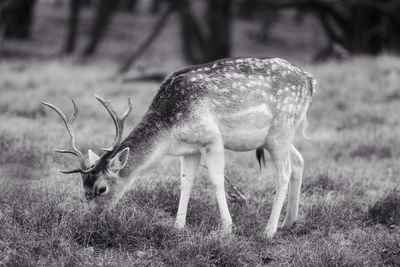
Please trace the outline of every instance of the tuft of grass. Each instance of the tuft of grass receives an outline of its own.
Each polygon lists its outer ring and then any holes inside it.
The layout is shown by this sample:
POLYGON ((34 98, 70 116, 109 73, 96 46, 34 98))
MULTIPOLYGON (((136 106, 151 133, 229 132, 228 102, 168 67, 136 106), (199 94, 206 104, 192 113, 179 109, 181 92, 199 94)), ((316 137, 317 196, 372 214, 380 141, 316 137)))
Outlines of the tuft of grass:
POLYGON ((36 134, 31 132, 27 132, 20 135, 12 135, 6 132, 0 132, 0 149, 2 152, 0 156, 0 162, 3 166, 2 172, 3 176, 7 176, 14 179, 31 179, 37 177, 39 173, 43 171, 48 163, 54 161, 52 160, 51 151, 41 145, 42 138, 36 134))
POLYGON ((171 214, 171 215, 177 213, 177 208, 179 201, 180 185, 177 178, 176 180, 160 181, 154 181, 151 185, 147 185, 143 183, 138 184, 134 189, 127 193, 126 199, 130 199, 128 204, 134 204, 140 206, 146 206, 153 209, 159 209, 171 214))
POLYGON ((177 243, 173 250, 166 250, 162 252, 162 258, 167 265, 174 266, 253 266, 260 265, 260 256, 256 254, 255 245, 243 238, 227 236, 218 232, 213 232, 206 236, 196 235, 192 235, 177 243))
POLYGON ((232 216, 235 223, 234 227, 235 231, 234 231, 237 235, 255 239, 261 239, 265 238, 263 235, 266 225, 267 220, 272 206, 270 203, 256 202, 251 202, 248 206, 244 205, 236 204, 232 210, 232 216))
POLYGON ((365 266, 369 259, 359 251, 351 247, 349 243, 342 237, 329 236, 325 238, 319 235, 317 235, 306 241, 300 247, 295 250, 293 260, 295 266, 325 266, 329 267, 340 266, 365 266))
POLYGON ((172 227, 173 223, 170 217, 161 211, 135 208, 137 207, 133 207, 128 210, 118 210, 111 212, 107 211, 98 214, 91 212, 85 214, 74 223, 71 232, 73 239, 80 245, 85 247, 89 246, 98 249, 103 249, 118 248, 122 247, 126 250, 143 250, 149 247, 152 247, 160 249, 165 248, 170 240, 174 240, 179 233, 172 227))
POLYGON ((314 197, 314 199, 308 201, 308 203, 304 208, 304 221, 302 222, 293 230, 296 235, 303 235, 315 231, 330 232, 339 229, 353 228, 362 225, 362 220, 365 215, 365 209, 361 201, 355 197, 348 197, 340 195, 335 195, 334 191, 329 193, 329 194, 323 197, 314 197))
POLYGON ((398 229, 396 229, 397 233, 390 233, 380 234, 379 238, 375 244, 377 253, 378 253, 383 264, 387 266, 398 266, 400 262, 400 237, 398 233, 398 229))
POLYGON ((362 266, 397 266, 400 261, 400 233, 397 228, 390 229, 382 225, 381 224, 360 228, 351 229, 339 234, 339 233, 330 236, 330 239, 340 240, 342 244, 343 244, 355 254, 364 256, 365 262, 362 266))
POLYGON ((339 192, 345 192, 349 190, 350 185, 344 181, 342 177, 338 177, 336 178, 332 177, 332 172, 328 171, 318 173, 312 177, 306 177, 304 182, 302 186, 302 192, 308 195, 320 194, 327 193, 332 191, 339 192))
POLYGON ((373 205, 369 207, 368 212, 367 220, 373 223, 377 223, 382 224, 387 226, 396 225, 400 225, 400 190, 396 189, 389 192, 384 196, 373 204, 373 205))

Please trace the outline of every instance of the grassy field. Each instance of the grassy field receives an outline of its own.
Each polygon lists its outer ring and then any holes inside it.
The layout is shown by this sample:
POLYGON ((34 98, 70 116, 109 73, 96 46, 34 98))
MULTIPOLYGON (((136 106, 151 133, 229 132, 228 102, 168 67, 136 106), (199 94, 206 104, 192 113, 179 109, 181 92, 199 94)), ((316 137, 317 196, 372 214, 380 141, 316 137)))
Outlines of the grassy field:
MULTIPOLYGON (((134 109, 127 122, 127 132, 140 119, 159 87, 154 83, 127 83, 108 79, 117 68, 116 63, 138 38, 142 40, 154 20, 142 15, 120 15, 111 26, 111 31, 94 60, 78 65, 75 59, 48 57, 60 50, 63 33, 58 26, 65 24, 66 13, 42 5, 34 29, 34 39, 26 43, 5 42, 3 55, 7 61, 0 64, 0 265, 43 266, 109 265, 114 266, 144 265, 253 266, 257 265, 286 266, 371 266, 400 264, 400 118, 400 59, 390 56, 351 59, 340 63, 331 62, 319 65, 304 64, 321 43, 311 25, 305 30, 276 28, 269 46, 254 43, 244 34, 255 27, 244 22, 235 26, 233 55, 273 55, 288 58, 313 74, 319 83, 309 114, 308 140, 298 138, 295 143, 303 155, 306 163, 300 206, 300 222, 290 231, 279 231, 273 240, 266 240, 263 234, 271 209, 274 195, 274 180, 270 164, 260 175, 254 153, 227 153, 226 173, 249 200, 248 207, 233 201, 228 203, 234 222, 233 236, 223 236, 218 232, 219 214, 206 173, 202 168, 198 174, 188 209, 188 228, 183 232, 172 228, 179 198, 179 159, 167 158, 136 180, 113 212, 93 213, 81 200, 81 179, 79 175, 63 175, 56 170, 77 164, 76 159, 54 154, 53 149, 68 145, 67 134, 59 118, 39 103, 43 100, 59 105, 63 110, 73 112, 68 96, 75 98, 82 111, 77 123, 78 145, 85 151, 90 148, 96 151, 110 143, 114 134, 114 127, 104 108, 94 99, 94 93, 110 99, 120 112, 126 108, 126 96, 132 97, 134 109)), ((176 17, 139 64, 145 67, 156 66, 169 71, 181 65, 176 17)), ((85 12, 80 35, 84 38, 89 28, 87 20, 91 15, 85 12)))
POLYGON ((253 153, 239 153, 227 152, 227 174, 249 199, 248 208, 236 202, 228 203, 234 222, 234 234, 228 237, 218 234, 219 214, 204 169, 199 172, 189 206, 187 231, 179 232, 172 227, 179 196, 179 161, 175 158, 167 158, 136 181, 113 212, 94 214, 81 202, 81 178, 77 175, 66 176, 57 172, 57 168, 68 167, 76 160, 53 154, 52 148, 65 146, 69 140, 59 118, 40 104, 43 99, 59 105, 65 110, 72 111, 68 96, 76 99, 82 110, 77 126, 79 144, 83 149, 98 148, 109 143, 114 131, 109 117, 92 95, 98 94, 111 99, 121 112, 126 104, 125 96, 132 96, 134 111, 128 122, 128 131, 138 121, 157 90, 158 85, 149 83, 126 84, 105 79, 115 66, 109 63, 81 66, 65 60, 31 61, 14 60, 0 66, 0 85, 2 89, 0 101, 0 265, 198 265, 249 266, 260 265, 326 266, 395 265, 400 262, 400 194, 398 190, 400 147, 400 122, 398 113, 400 109, 400 59, 385 56, 377 58, 360 58, 340 63, 328 63, 316 66, 302 66, 317 77, 319 87, 313 101, 309 116, 311 140, 297 139, 296 143, 305 158, 306 164, 301 200, 301 219, 294 229, 288 232, 279 231, 272 241, 265 240, 263 233, 273 201, 274 183, 270 166, 260 175, 253 153))

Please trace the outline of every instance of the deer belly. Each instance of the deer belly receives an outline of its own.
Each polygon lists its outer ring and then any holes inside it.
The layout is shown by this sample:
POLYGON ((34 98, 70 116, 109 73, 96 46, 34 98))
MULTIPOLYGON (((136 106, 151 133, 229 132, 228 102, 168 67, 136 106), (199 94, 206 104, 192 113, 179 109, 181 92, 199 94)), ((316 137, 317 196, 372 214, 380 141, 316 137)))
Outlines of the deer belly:
POLYGON ((255 149, 264 144, 270 128, 272 120, 272 113, 266 104, 264 104, 259 106, 253 107, 237 112, 221 116, 218 119, 219 125, 223 138, 225 148, 236 151, 246 151, 255 149))

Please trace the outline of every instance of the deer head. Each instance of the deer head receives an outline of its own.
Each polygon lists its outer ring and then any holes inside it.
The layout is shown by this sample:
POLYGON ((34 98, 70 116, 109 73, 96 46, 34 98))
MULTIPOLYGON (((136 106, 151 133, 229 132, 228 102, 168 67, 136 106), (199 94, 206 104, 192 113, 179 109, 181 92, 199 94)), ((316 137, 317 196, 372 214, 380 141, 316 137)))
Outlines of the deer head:
POLYGON ((62 119, 66 127, 70 137, 70 149, 53 149, 59 153, 75 155, 78 159, 80 167, 70 170, 59 170, 65 174, 80 173, 83 180, 83 186, 86 200, 89 201, 95 200, 96 203, 104 204, 105 203, 115 203, 122 194, 125 183, 124 179, 120 177, 119 173, 127 164, 129 153, 129 147, 121 147, 122 136, 125 121, 132 110, 130 98, 128 96, 128 108, 126 112, 119 117, 113 108, 110 101, 102 98, 96 95, 96 99, 104 106, 110 115, 115 125, 116 133, 113 143, 110 147, 101 149, 106 152, 99 156, 92 151, 88 149, 88 160, 86 161, 83 154, 76 146, 76 136, 73 127, 73 125, 79 113, 79 109, 72 97, 71 100, 75 111, 71 117, 67 117, 64 112, 56 106, 46 102, 41 103, 55 111, 62 119))

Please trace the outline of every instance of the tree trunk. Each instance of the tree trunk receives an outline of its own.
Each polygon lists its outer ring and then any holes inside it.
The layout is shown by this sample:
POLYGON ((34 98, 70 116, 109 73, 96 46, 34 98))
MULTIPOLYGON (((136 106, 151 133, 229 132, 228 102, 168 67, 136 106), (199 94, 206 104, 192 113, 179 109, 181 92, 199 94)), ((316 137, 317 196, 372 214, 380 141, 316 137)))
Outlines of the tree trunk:
POLYGON ((20 40, 28 39, 31 35, 31 29, 33 25, 34 8, 36 1, 34 0, 13 0, 6 2, 1 0, 0 4, 5 4, 2 11, 2 15, 0 19, 0 24, 2 24, 4 28, 4 37, 7 39, 22 39, 20 40))
POLYGON ((138 2, 137 0, 120 0, 119 9, 119 10, 127 12, 134 12, 137 6, 138 2))
POLYGON ((79 27, 79 12, 81 7, 80 4, 81 0, 70 0, 70 15, 68 25, 68 30, 64 51, 65 53, 70 54, 75 50, 77 35, 79 27))
POLYGON ((355 53, 363 53, 375 55, 381 52, 383 48, 383 45, 381 41, 379 26, 381 23, 382 15, 376 10, 372 8, 368 7, 358 7, 356 6, 353 10, 352 16, 353 18, 353 31, 358 33, 354 35, 353 45, 353 49, 355 53))
POLYGON ((97 12, 91 32, 89 42, 83 52, 83 56, 87 57, 92 55, 95 53, 100 42, 103 38, 105 34, 108 25, 111 19, 114 12, 118 6, 120 0, 101 0, 98 5, 97 12))
POLYGON ((189 3, 185 0, 179 1, 178 11, 180 20, 181 28, 181 34, 183 54, 185 59, 190 63, 195 64, 202 63, 204 60, 204 34, 200 26, 190 8, 189 3))
POLYGON ((207 58, 205 58, 205 61, 210 61, 222 58, 229 57, 231 50, 231 12, 232 0, 208 0, 207 22, 209 30, 209 34, 208 41, 205 48, 207 51, 207 58))
POLYGON ((153 14, 158 14, 161 9, 161 3, 164 1, 158 0, 152 0, 150 8, 150 12, 153 14))
POLYGON ((242 0, 239 4, 238 16, 243 19, 250 19, 254 18, 254 16, 259 5, 256 0, 242 0))
POLYGON ((231 12, 232 0, 208 0, 207 5, 207 14, 204 23, 199 23, 199 22, 193 13, 190 8, 189 2, 185 0, 181 0, 179 3, 178 11, 181 24, 181 34, 183 49, 183 53, 185 58, 189 63, 198 64, 225 57, 229 57, 231 48, 231 12))

